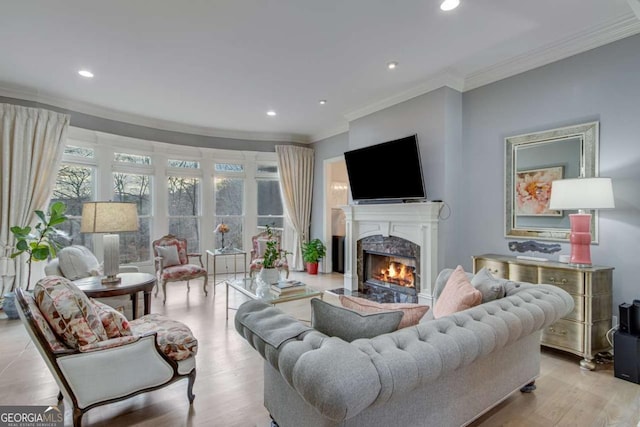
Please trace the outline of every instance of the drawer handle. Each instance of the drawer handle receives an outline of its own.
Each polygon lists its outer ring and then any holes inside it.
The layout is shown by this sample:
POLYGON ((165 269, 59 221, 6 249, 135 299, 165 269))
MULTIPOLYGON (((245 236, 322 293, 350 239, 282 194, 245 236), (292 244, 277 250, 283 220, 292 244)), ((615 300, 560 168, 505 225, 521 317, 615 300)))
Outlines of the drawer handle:
POLYGON ((567 283, 567 279, 564 278, 560 280, 556 280, 554 277, 550 277, 549 280, 551 283, 556 284, 556 283, 565 284, 567 283))
POLYGON ((499 270, 498 269, 494 269, 490 268, 487 270, 491 273, 495 274, 499 273, 499 270))
POLYGON ((558 335, 565 336, 567 335, 567 331, 565 330, 558 331, 553 327, 549 327, 548 329, 550 333, 552 333, 558 335))

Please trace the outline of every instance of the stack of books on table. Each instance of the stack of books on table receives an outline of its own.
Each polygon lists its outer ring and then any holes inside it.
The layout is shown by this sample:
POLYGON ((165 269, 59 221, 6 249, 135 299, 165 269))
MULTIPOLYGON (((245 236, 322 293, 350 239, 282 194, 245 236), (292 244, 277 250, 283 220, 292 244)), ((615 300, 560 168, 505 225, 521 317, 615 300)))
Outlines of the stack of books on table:
POLYGON ((293 294, 305 291, 305 284, 299 281, 293 280, 283 280, 271 285, 271 291, 276 294, 281 296, 293 294))

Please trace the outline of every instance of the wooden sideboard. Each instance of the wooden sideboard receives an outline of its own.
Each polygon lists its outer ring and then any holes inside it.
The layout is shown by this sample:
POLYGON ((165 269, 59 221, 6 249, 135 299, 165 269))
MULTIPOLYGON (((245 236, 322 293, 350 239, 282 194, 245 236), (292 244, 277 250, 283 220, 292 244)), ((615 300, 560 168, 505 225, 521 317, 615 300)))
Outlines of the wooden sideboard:
POLYGON ((595 370, 594 356, 599 352, 611 349, 605 335, 611 327, 612 313, 612 276, 613 268, 604 266, 576 267, 566 264, 550 261, 543 262, 519 259, 515 257, 492 254, 473 256, 473 268, 475 273, 484 267, 495 277, 536 284, 551 284, 562 288, 573 297, 575 304, 574 310, 559 321, 548 327, 542 333, 541 344, 550 347, 570 352, 583 357, 579 364, 583 369, 595 370))

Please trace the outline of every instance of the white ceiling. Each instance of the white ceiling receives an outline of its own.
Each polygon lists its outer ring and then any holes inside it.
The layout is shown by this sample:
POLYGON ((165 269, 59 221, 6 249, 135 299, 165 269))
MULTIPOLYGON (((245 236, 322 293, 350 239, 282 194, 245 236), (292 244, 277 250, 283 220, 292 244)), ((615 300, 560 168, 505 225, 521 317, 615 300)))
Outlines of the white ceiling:
POLYGON ((639 0, 461 0, 461 7, 447 14, 439 9, 440 0, 108 0, 0 0, 0 95, 34 100, 112 119, 161 128, 196 133, 257 139, 315 140, 346 130, 350 120, 447 84, 462 91, 640 32, 640 24, 629 5, 639 0), (95 79, 87 80, 76 75, 81 67, 95 72, 95 79), (385 64, 391 60, 400 62, 396 70, 388 71, 385 64), (270 118, 264 113, 273 108, 279 115, 270 118), (328 100, 327 106, 318 105, 320 99, 328 100))

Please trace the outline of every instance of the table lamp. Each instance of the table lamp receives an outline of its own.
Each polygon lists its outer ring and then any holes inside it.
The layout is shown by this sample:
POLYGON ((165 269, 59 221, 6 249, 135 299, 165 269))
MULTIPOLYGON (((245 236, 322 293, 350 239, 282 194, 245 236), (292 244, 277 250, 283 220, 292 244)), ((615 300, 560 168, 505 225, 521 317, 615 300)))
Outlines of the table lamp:
POLYGON ((571 231, 570 235, 571 249, 570 264, 578 266, 591 266, 590 246, 591 242, 591 214, 585 211, 592 209, 608 209, 615 208, 611 178, 581 178, 557 180, 552 182, 551 194, 549 208, 555 210, 578 210, 578 213, 569 214, 571 231))
POLYGON ((135 203, 115 202, 88 202, 83 204, 80 232, 91 233, 109 233, 103 235, 104 261, 104 273, 106 277, 102 278, 102 283, 117 283, 121 280, 117 275, 119 271, 119 235, 114 233, 125 232, 138 231, 138 224, 137 207, 135 203))

